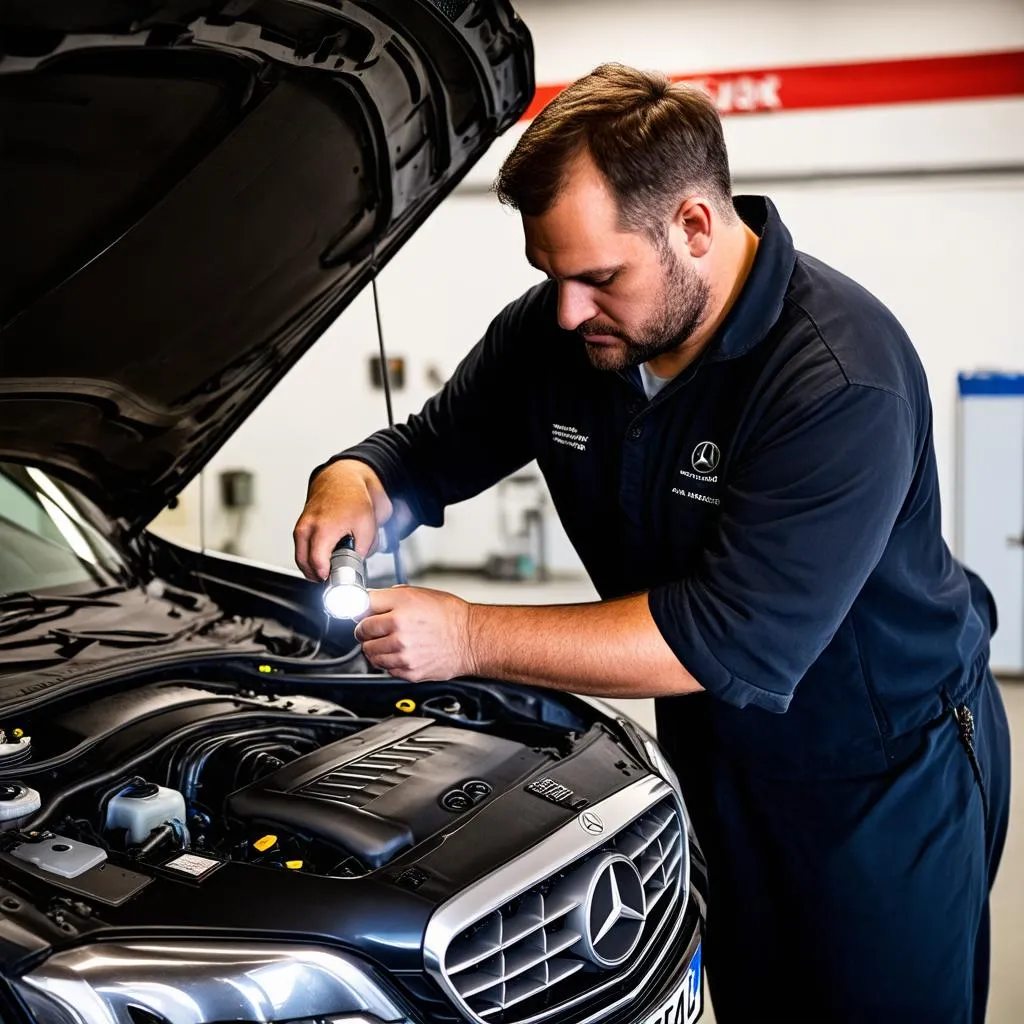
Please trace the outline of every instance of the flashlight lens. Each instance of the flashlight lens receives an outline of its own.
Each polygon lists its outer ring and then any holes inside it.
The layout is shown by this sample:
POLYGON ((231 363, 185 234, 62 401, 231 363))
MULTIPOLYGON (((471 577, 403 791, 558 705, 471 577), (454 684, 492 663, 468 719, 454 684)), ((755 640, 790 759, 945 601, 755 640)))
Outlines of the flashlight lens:
POLYGON ((345 619, 354 619, 366 612, 369 606, 369 595, 365 589, 355 584, 342 584, 328 587, 325 591, 323 600, 326 611, 334 618, 345 619))

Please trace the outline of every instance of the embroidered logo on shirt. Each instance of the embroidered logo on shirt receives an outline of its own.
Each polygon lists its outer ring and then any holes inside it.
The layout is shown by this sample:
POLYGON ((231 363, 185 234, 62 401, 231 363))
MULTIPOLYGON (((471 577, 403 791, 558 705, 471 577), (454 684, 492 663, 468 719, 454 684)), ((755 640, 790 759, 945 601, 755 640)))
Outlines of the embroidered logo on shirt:
POLYGON ((582 452, 586 451, 590 435, 581 433, 576 427, 556 423, 552 424, 552 441, 575 449, 582 452))
POLYGON ((720 450, 715 443, 708 441, 702 441, 694 448, 691 459, 693 469, 698 473, 706 475, 714 472, 718 467, 720 460, 720 450))
POLYGON ((691 457, 691 464, 695 472, 685 469, 679 469, 680 475, 704 483, 718 483, 718 477, 715 471, 721 462, 721 451, 715 442, 701 441, 693 450, 691 457))
MULTIPOLYGON (((693 471, 681 468, 678 474, 705 485, 718 483, 717 469, 721 461, 721 452, 716 443, 709 441, 702 441, 697 444, 691 453, 691 464, 693 471)), ((717 506, 721 504, 720 499, 711 495, 673 486, 672 493, 696 502, 717 506)))

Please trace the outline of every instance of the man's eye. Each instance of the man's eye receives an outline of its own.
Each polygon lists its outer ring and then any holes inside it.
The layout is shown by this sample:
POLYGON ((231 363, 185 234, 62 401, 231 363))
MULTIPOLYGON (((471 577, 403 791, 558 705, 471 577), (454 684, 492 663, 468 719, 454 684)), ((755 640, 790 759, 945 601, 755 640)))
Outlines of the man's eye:
POLYGON ((617 272, 600 279, 591 279, 588 283, 595 287, 599 288, 608 286, 614 281, 617 276, 617 272))

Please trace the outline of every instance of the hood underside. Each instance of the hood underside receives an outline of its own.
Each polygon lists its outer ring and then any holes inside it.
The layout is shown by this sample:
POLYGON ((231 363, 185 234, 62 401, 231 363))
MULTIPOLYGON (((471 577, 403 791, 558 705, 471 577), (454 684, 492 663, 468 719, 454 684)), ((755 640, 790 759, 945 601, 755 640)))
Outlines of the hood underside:
POLYGON ((196 473, 476 161, 498 134, 518 119, 533 93, 532 53, 528 34, 504 0, 383 0, 323 3, 287 0, 228 2, 5 3, 0 19, 0 160, 6 240, 0 287, 0 458, 45 466, 75 485, 107 514, 134 529, 143 527, 196 473))

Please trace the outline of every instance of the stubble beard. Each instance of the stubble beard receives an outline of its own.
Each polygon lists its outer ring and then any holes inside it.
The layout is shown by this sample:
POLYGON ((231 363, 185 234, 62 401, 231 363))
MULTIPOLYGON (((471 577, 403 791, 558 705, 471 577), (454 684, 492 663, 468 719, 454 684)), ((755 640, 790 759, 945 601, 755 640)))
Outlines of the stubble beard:
POLYGON ((710 299, 710 288, 707 282, 694 271, 685 267, 671 251, 665 261, 666 270, 663 280, 663 291, 660 307, 644 322, 636 335, 631 335, 612 325, 595 318, 580 325, 576 331, 582 335, 607 335, 620 339, 621 344, 615 345, 584 342, 591 365, 600 370, 621 371, 681 348, 705 320, 710 299))

